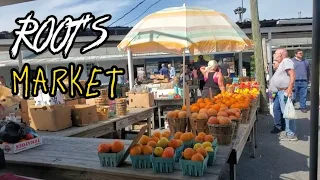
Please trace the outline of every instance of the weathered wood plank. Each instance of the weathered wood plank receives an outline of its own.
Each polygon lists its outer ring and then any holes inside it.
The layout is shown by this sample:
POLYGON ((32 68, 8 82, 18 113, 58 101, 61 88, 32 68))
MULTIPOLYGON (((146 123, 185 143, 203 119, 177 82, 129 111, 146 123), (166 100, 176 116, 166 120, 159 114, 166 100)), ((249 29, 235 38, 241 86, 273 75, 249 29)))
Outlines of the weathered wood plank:
MULTIPOLYGON (((130 159, 127 158, 124 165, 117 168, 105 167, 101 167, 99 161, 97 154, 97 147, 100 142, 111 142, 114 140, 102 139, 68 137, 43 137, 43 145, 17 154, 6 154, 5 157, 7 162, 11 168, 21 175, 30 176, 30 173, 36 169, 32 177, 47 179, 71 179, 75 177, 82 179, 135 179, 183 179, 185 178, 192 179, 191 177, 183 176, 181 170, 180 166, 177 162, 175 165, 175 172, 168 174, 161 174, 153 173, 151 169, 145 169, 141 170, 132 168, 130 159), (28 171, 25 174, 24 171, 28 171)), ((209 167, 204 177, 195 179, 218 179, 227 160, 231 150, 231 146, 220 146, 217 155, 217 159, 214 166, 209 167)), ((123 140, 126 149, 132 141, 128 140, 123 140)))

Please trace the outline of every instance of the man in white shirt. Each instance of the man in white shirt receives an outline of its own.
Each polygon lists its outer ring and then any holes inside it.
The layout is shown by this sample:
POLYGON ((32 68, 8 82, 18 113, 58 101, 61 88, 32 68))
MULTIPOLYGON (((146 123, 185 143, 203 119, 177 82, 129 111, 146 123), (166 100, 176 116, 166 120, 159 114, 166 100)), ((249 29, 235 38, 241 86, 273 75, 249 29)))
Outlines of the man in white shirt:
POLYGON ((173 79, 175 77, 176 73, 175 68, 170 64, 168 64, 169 73, 170 79, 173 79))

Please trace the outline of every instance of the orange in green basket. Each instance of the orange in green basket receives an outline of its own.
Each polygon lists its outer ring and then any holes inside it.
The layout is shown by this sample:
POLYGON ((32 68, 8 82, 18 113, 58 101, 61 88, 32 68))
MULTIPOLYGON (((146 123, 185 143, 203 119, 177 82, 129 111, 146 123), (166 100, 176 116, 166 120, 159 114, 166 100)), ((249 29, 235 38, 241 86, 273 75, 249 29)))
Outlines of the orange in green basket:
POLYGON ((123 150, 124 149, 124 145, 121 141, 117 140, 113 142, 111 148, 112 152, 117 153, 123 150))
POLYGON ((187 141, 189 141, 190 137, 187 133, 184 133, 180 136, 180 140, 184 142, 187 141))
POLYGON ((202 154, 198 153, 197 153, 193 155, 191 159, 192 161, 196 161, 200 162, 204 161, 204 158, 202 154))
POLYGON ((152 147, 156 147, 157 145, 158 144, 154 141, 152 140, 148 142, 147 145, 152 147))
POLYGON ((141 151, 142 153, 140 146, 135 146, 131 148, 130 151, 130 155, 133 156, 137 155, 141 155, 141 151))
POLYGON ((184 133, 180 132, 176 132, 174 136, 174 139, 180 139, 180 136, 184 133))
POLYGON ((165 158, 173 158, 174 156, 174 149, 172 147, 169 147, 165 148, 165 149, 162 154, 162 157, 165 158))
POLYGON ((204 149, 206 148, 201 147, 199 148, 198 149, 197 147, 196 152, 201 154, 204 158, 207 157, 208 154, 206 150, 204 149))
POLYGON ((175 149, 179 147, 180 145, 180 143, 175 139, 171 139, 168 144, 168 147, 171 147, 175 149))
POLYGON ((146 145, 144 146, 143 146, 142 150, 142 154, 147 155, 148 155, 152 154, 153 150, 152 146, 146 145))
POLYGON ((200 136, 204 138, 206 135, 206 133, 202 132, 200 132, 199 131, 198 136, 200 136))
POLYGON ((146 145, 151 139, 151 138, 145 135, 144 135, 140 138, 139 143, 142 145, 146 145))
POLYGON ((164 151, 162 147, 156 147, 154 150, 154 155, 158 157, 161 157, 163 153, 163 151, 164 151))
POLYGON ((204 142, 204 140, 203 136, 198 136, 200 135, 196 136, 194 140, 196 141, 194 142, 202 142, 200 143, 204 142))
POLYGON ((184 142, 179 139, 177 139, 178 145, 179 148, 183 143, 184 142))
POLYGON ((161 137, 166 137, 168 140, 171 134, 171 132, 169 131, 164 131, 161 135, 161 137))
POLYGON ((161 137, 161 133, 158 131, 154 132, 155 133, 151 136, 153 137, 157 137, 160 138, 161 137))
POLYGON ((159 138, 155 136, 151 137, 151 140, 149 141, 153 141, 158 142, 160 138, 159 138))
POLYGON ((213 142, 214 141, 214 137, 211 135, 206 135, 204 139, 205 142, 213 142))
POLYGON ((108 144, 102 143, 104 144, 99 144, 98 148, 98 152, 101 153, 109 153, 111 149, 111 146, 112 145, 108 144))
POLYGON ((187 160, 191 160, 192 156, 197 152, 193 151, 195 150, 191 148, 186 148, 183 152, 182 154, 183 158, 187 160))

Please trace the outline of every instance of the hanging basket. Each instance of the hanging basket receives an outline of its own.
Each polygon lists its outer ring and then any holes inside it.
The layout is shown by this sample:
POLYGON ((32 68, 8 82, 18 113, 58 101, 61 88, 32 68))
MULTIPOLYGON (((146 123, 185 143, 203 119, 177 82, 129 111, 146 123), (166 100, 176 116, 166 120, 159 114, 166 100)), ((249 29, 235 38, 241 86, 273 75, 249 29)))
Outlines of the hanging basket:
POLYGON ((187 125, 187 119, 185 118, 167 118, 167 121, 169 125, 169 129, 172 134, 176 134, 174 133, 179 132, 185 133, 187 125))
POLYGON ((208 124, 209 129, 209 133, 215 137, 217 138, 219 146, 220 145, 227 145, 231 143, 232 141, 233 136, 234 126, 233 124, 224 125, 214 124, 208 124))

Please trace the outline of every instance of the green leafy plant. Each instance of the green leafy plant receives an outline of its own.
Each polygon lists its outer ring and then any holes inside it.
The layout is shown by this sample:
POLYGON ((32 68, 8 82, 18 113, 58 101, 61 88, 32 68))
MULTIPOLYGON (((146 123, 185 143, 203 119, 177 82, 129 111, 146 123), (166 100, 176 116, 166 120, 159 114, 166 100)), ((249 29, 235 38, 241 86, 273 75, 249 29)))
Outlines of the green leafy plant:
POLYGON ((250 55, 250 76, 253 77, 254 77, 256 69, 255 66, 255 58, 253 54, 251 57, 250 55))

